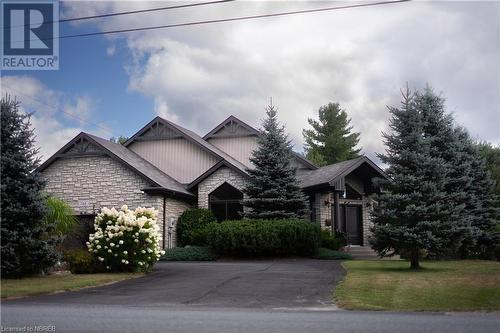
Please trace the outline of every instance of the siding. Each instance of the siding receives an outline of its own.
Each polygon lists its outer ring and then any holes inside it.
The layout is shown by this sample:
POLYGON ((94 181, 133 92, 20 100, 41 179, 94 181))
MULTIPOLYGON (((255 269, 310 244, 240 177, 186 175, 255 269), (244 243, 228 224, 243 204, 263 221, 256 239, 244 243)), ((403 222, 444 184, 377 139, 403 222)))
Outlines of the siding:
POLYGON ((257 138, 254 136, 248 136, 244 137, 236 137, 216 138, 212 138, 207 141, 225 152, 249 168, 253 168, 252 164, 249 160, 253 150, 257 149, 257 138))
POLYGON ((196 145, 182 138, 177 139, 146 141, 140 141, 132 143, 128 148, 136 153, 157 167, 161 170, 181 183, 187 184, 191 182, 204 172, 217 163, 217 159, 196 145))

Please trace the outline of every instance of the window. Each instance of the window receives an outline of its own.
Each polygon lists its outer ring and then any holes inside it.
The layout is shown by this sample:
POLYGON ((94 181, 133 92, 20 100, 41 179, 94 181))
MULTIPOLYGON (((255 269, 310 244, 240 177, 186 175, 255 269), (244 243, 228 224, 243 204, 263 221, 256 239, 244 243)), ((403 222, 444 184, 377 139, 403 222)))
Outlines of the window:
POLYGON ((242 218, 243 206, 241 202, 243 199, 243 193, 231 185, 225 182, 215 190, 209 194, 209 206, 211 210, 214 214, 218 221, 229 220, 237 220, 242 218))

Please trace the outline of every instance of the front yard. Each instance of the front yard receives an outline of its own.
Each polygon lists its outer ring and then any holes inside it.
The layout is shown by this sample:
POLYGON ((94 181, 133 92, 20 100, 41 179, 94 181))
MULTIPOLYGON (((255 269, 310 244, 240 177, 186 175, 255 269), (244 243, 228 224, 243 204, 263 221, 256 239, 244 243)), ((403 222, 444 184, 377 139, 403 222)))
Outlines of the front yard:
POLYGON ((58 274, 36 277, 30 277, 18 279, 1 279, 1 298, 12 297, 17 297, 30 296, 49 293, 72 290, 106 284, 132 278, 142 276, 142 273, 112 273, 90 274, 66 274, 58 274))
POLYGON ((342 264, 347 271, 347 276, 337 287, 335 293, 336 302, 341 308, 363 310, 421 311, 445 311, 500 310, 500 263, 491 261, 468 260, 458 261, 426 261, 422 263, 423 270, 417 271, 410 271, 408 261, 363 261, 347 261, 342 264))

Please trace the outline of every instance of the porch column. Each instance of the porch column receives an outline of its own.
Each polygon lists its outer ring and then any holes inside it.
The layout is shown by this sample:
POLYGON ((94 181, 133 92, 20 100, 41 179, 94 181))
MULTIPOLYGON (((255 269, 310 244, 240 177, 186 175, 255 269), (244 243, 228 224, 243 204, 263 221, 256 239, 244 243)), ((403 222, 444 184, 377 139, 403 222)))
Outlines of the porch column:
POLYGON ((333 205, 331 207, 332 210, 331 215, 334 223, 331 224, 332 228, 332 234, 334 234, 335 230, 335 229, 339 229, 340 217, 340 211, 339 200, 340 192, 334 189, 333 191, 334 201, 333 205))

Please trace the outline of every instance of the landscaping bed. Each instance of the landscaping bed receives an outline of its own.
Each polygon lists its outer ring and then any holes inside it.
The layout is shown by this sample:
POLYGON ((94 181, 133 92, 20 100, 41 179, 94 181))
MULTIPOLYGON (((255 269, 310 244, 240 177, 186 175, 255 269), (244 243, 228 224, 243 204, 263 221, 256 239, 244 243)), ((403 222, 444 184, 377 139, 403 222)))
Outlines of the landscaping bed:
POLYGON ((178 247, 165 250, 165 254, 159 260, 172 261, 213 261, 217 259, 217 257, 209 248, 200 246, 188 246, 184 247, 178 247))
POLYGON ((56 292, 69 291, 87 287, 92 287, 116 282, 127 279, 139 277, 145 275, 142 273, 110 273, 88 274, 77 274, 63 273, 44 276, 29 277, 18 279, 1 279, 1 298, 32 296, 56 292))
POLYGON ((335 293, 336 304, 346 309, 367 310, 422 311, 464 311, 487 310, 500 310, 500 263, 492 261, 466 260, 460 261, 423 261, 421 270, 416 271, 408 270, 408 261, 345 261, 343 265, 347 272, 345 279, 337 286, 335 293))

